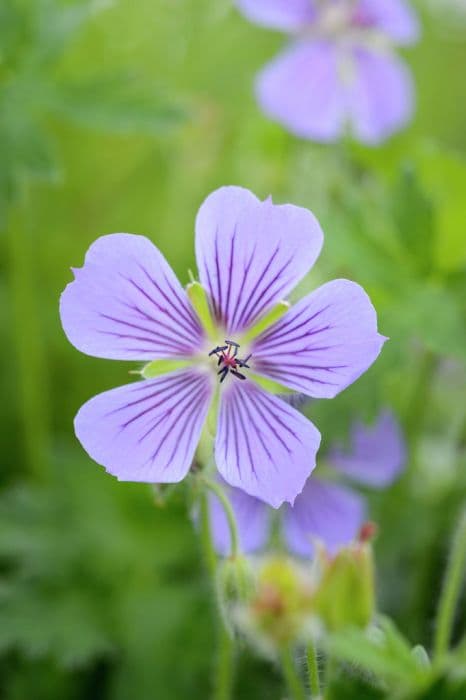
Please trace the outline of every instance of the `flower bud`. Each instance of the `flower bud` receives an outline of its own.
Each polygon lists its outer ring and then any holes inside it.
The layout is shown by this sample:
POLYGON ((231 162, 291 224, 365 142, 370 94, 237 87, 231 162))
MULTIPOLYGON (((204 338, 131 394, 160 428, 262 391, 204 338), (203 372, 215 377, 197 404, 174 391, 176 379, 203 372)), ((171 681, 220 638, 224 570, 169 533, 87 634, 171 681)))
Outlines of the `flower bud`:
POLYGON ((340 550, 333 559, 325 558, 321 561, 322 573, 314 600, 316 613, 327 629, 333 631, 349 626, 366 627, 372 619, 375 608, 374 583, 374 571, 372 549, 369 542, 360 540, 354 544, 340 550))
POLYGON ((272 654, 279 648, 296 643, 308 636, 312 609, 313 585, 309 573, 298 564, 287 558, 276 556, 261 563, 257 574, 255 592, 247 604, 239 607, 237 611, 237 623, 260 648, 267 653, 272 654))
POLYGON ((244 555, 233 558, 227 558, 220 564, 217 578, 219 596, 223 608, 227 608, 238 603, 245 603, 253 597, 255 590, 255 582, 254 573, 250 562, 244 555))

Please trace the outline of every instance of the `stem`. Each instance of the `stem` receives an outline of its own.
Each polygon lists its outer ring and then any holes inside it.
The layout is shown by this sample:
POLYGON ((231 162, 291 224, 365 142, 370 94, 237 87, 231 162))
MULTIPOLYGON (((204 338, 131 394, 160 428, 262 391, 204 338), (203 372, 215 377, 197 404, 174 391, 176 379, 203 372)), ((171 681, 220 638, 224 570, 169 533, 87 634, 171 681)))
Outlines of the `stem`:
POLYGON ((14 359, 18 375, 19 397, 18 411, 20 416, 22 436, 19 441, 25 453, 25 461, 30 472, 37 477, 43 477, 47 467, 48 419, 48 395, 46 358, 44 344, 44 330, 41 326, 37 286, 35 277, 37 269, 36 250, 37 241, 30 235, 30 227, 24 219, 29 207, 27 186, 25 186, 20 203, 11 210, 7 223, 7 241, 10 270, 10 287, 12 318, 11 328, 14 359))
POLYGON ((283 674, 287 684, 290 693, 293 700, 306 700, 306 694, 298 674, 295 667, 292 651, 287 647, 281 651, 280 657, 283 674))
POLYGON ((229 500, 222 488, 218 483, 203 475, 203 480, 208 489, 214 493, 220 501, 223 507, 227 519, 230 532, 231 551, 230 556, 236 559, 240 551, 238 530, 237 527, 235 515, 233 509, 229 500))
POLYGON ((232 696, 233 682, 234 642, 222 616, 220 608, 219 610, 216 580, 217 576, 217 557, 212 541, 207 494, 201 494, 200 512, 201 538, 205 561, 210 574, 217 602, 217 610, 219 623, 218 632, 218 650, 215 669, 212 696, 212 700, 230 700, 232 696))
POLYGON ((450 556, 445 576, 437 614, 436 629, 434 641, 434 658, 439 661, 448 651, 451 638, 456 606, 457 605, 466 571, 466 510, 464 510, 453 537, 450 556))
POLYGON ((430 395, 432 384, 432 379, 438 366, 438 359, 437 355, 427 349, 419 360, 419 370, 413 386, 411 398, 408 404, 405 418, 406 434, 412 450, 415 447, 419 432, 422 428, 427 408, 428 408, 430 395))
POLYGON ((337 666, 337 662, 335 658, 332 654, 328 653, 326 658, 325 673, 325 691, 324 698, 330 698, 331 687, 331 683, 336 671, 337 666))
POLYGON ((320 694, 319 672, 318 665, 316 648, 313 642, 310 642, 306 649, 306 655, 309 680, 312 698, 318 698, 320 694))

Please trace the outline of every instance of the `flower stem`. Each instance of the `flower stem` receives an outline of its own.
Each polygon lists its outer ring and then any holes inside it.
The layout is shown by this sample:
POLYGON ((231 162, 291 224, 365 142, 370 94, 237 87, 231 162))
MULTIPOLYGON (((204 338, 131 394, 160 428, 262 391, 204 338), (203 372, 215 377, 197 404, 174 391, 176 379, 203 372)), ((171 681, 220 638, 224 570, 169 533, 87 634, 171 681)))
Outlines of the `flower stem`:
POLYGON ((212 541, 207 494, 203 492, 201 496, 200 510, 201 538, 206 565, 208 569, 214 589, 216 601, 216 610, 218 618, 218 650, 213 685, 212 700, 228 700, 232 697, 233 683, 234 641, 225 623, 218 603, 217 582, 217 557, 212 541))
POLYGON ((461 592, 462 585, 466 572, 466 508, 462 513, 456 530, 453 536, 449 561, 446 572, 438 608, 434 644, 434 658, 437 662, 447 653, 451 637, 456 606, 461 592))
POLYGON ((233 509, 229 500, 221 486, 215 481, 203 475, 203 480, 208 489, 212 491, 220 501, 224 509, 230 532, 231 550, 230 555, 232 558, 236 558, 240 552, 239 539, 235 515, 233 509))
POLYGON ((310 642, 306 649, 306 656, 310 687, 313 700, 319 698, 320 692, 319 672, 318 665, 316 648, 313 642, 310 642))
POLYGON ((306 694, 300 678, 296 670, 292 652, 290 648, 286 647, 282 649, 280 657, 283 674, 287 684, 290 695, 293 700, 306 700, 306 694))
POLYGON ((419 360, 419 369, 412 388, 412 393, 406 409, 405 424, 406 433, 412 451, 417 443, 419 433, 422 429, 429 402, 432 387, 432 383, 438 364, 438 358, 436 354, 427 349, 419 360))
POLYGON ((47 458, 49 433, 48 416, 48 401, 47 368, 44 344, 44 330, 41 323, 40 304, 36 282, 37 263, 36 256, 37 241, 30 234, 31 225, 28 221, 29 206, 28 187, 24 186, 20 201, 11 209, 7 218, 7 240, 10 272, 9 286, 12 321, 11 329, 13 346, 12 352, 18 377, 18 411, 20 418, 21 437, 19 442, 24 452, 25 462, 30 473, 37 478, 43 478, 47 470, 47 458))

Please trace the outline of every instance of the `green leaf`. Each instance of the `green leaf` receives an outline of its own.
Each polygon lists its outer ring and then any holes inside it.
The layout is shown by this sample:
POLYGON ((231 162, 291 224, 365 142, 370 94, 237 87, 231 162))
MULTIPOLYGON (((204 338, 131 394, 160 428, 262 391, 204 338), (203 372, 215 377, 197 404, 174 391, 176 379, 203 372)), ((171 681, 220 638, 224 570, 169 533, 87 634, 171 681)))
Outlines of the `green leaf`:
POLYGON ((384 319, 384 328, 389 336, 393 338, 403 335, 407 337, 418 337, 431 352, 455 357, 466 361, 466 332, 463 310, 456 296, 447 289, 440 285, 430 284, 411 285, 404 289, 398 303, 394 303, 386 313, 384 319))
POLYGON ((60 114, 70 121, 80 126, 122 134, 141 132, 151 134, 164 133, 184 120, 185 114, 181 108, 172 104, 151 86, 144 84, 138 84, 134 76, 111 75, 91 81, 73 85, 66 84, 60 86, 51 105, 55 113, 60 114))
POLYGON ((435 234, 435 228, 434 209, 432 203, 423 190, 414 165, 410 164, 403 168, 398 178, 392 194, 392 203, 393 217, 396 229, 403 247, 410 255, 412 264, 418 272, 425 275, 431 270, 433 261, 435 234))
POLYGON ((458 155, 430 147, 422 149, 418 158, 419 172, 424 186, 435 206, 436 211, 437 237, 435 245, 435 258, 437 266, 444 271, 456 270, 466 264, 466 240, 465 236, 466 208, 466 161, 458 155))
POLYGON ((426 674, 412 654, 409 644, 401 635, 389 620, 381 620, 381 626, 366 632, 356 628, 349 628, 333 634, 328 637, 325 643, 330 652, 341 660, 358 666, 390 684, 398 690, 411 688, 424 685, 426 678, 426 674))

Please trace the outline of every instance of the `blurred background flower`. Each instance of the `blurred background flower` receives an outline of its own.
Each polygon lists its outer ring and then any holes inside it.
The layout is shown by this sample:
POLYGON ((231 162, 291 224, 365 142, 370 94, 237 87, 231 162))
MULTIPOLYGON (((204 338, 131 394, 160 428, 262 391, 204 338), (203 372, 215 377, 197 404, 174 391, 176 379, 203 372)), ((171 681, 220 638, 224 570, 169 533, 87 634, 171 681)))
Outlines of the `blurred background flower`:
MULTIPOLYGON (((386 410, 378 416, 373 426, 367 426, 357 423, 352 426, 350 450, 345 451, 332 446, 327 455, 320 455, 318 462, 324 463, 324 479, 319 476, 319 465, 292 506, 286 505, 276 514, 262 502, 240 490, 225 486, 235 512, 242 550, 247 553, 263 550, 270 541, 277 515, 280 519, 279 527, 278 546, 284 546, 291 553, 301 557, 313 557, 316 544, 322 546, 329 555, 335 555, 339 549, 356 539, 367 515, 364 499, 348 486, 333 482, 337 476, 346 477, 362 485, 380 489, 389 487, 405 465, 406 449, 401 429, 394 415, 386 410)), ((211 519, 215 546, 224 557, 231 552, 230 531, 223 507, 215 494, 210 494, 211 519)))
POLYGON ((406 0, 292 0, 238 0, 237 4, 247 17, 258 24, 291 33, 293 40, 289 48, 270 63, 259 75, 256 86, 257 98, 264 112, 298 136, 324 142, 334 141, 344 136, 348 129, 360 141, 373 145, 378 144, 406 125, 413 115, 414 90, 409 71, 392 50, 398 45, 409 45, 418 40, 419 26, 414 10, 406 0))

